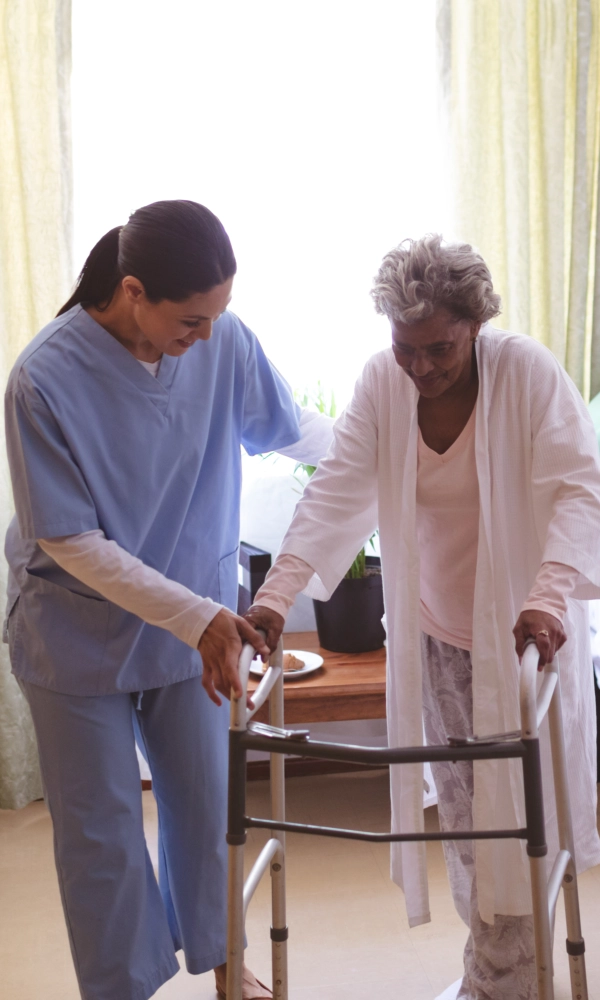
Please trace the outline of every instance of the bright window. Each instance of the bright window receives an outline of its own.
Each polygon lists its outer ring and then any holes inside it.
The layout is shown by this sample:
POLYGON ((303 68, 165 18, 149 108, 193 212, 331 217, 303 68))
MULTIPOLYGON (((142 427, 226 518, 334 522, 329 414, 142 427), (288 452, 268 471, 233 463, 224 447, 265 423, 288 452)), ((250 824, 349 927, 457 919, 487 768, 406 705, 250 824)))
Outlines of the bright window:
POLYGON ((444 164, 438 130, 434 0, 302 0, 159 0, 73 0, 73 128, 75 175, 75 259, 78 269, 95 240, 140 205, 163 198, 190 198, 204 203, 222 219, 231 236, 239 267, 232 308, 255 330, 272 360, 297 390, 320 381, 345 402, 366 358, 389 342, 388 324, 374 314, 368 292, 383 253, 405 237, 447 229, 444 164))

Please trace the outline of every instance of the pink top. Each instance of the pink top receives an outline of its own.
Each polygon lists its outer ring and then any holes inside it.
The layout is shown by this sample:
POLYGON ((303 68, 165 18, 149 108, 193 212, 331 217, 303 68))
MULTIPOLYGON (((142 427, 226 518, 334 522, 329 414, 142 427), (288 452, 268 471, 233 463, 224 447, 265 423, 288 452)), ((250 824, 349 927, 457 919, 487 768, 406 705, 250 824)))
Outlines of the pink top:
POLYGON ((421 612, 421 627, 424 632, 451 645, 466 649, 472 649, 472 621, 478 545, 479 492, 475 458, 475 407, 465 427, 457 439, 445 453, 439 454, 426 446, 419 429, 416 519, 420 558, 421 612))

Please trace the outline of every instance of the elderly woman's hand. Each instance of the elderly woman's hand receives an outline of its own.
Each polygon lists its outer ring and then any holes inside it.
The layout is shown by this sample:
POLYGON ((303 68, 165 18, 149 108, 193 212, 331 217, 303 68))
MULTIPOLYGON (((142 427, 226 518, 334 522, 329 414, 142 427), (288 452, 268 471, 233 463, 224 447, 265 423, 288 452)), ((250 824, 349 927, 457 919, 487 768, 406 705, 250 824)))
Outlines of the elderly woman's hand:
POLYGON ((266 635, 266 643, 272 653, 276 648, 283 630, 285 620, 280 614, 269 608, 261 605, 252 605, 243 617, 256 629, 260 629, 264 631, 266 635))
POLYGON ((540 671, 548 663, 552 662, 556 653, 567 640, 567 636, 559 620, 552 615, 538 610, 526 610, 521 613, 513 630, 517 655, 522 658, 527 638, 534 638, 540 655, 539 664, 540 671))
MULTIPOLYGON (((262 638, 249 623, 224 607, 208 625, 201 638, 198 646, 203 662, 202 684, 211 700, 218 705, 222 703, 217 691, 229 699, 232 692, 237 697, 241 697, 242 689, 239 674, 238 665, 243 643, 250 643, 262 657, 267 657, 270 651, 262 638)), ((247 702, 252 705, 250 697, 247 702)))

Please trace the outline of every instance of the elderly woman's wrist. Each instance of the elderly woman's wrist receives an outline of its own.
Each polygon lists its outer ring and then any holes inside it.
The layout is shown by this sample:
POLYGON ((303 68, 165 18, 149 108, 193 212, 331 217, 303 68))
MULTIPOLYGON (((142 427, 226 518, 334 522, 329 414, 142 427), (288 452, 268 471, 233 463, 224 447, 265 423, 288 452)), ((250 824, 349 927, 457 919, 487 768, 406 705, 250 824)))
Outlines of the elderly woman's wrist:
POLYGON ((251 615, 252 612, 267 609, 276 613, 285 621, 290 607, 290 603, 287 598, 275 596, 273 597, 266 597, 255 602, 251 606, 246 612, 246 616, 251 615))
POLYGON ((562 626, 566 607, 561 607, 549 602, 533 601, 531 602, 527 602, 522 606, 521 613, 535 611, 550 615, 556 619, 562 626))

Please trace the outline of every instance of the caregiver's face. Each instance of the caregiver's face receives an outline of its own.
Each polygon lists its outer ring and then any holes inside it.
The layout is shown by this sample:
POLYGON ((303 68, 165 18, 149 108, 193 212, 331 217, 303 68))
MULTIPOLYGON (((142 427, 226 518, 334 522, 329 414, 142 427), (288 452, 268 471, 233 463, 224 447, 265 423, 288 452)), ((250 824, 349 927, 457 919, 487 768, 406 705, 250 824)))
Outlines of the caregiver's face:
POLYGON ((162 353, 172 356, 182 356, 198 340, 208 341, 211 337, 213 324, 226 309, 231 299, 233 277, 204 293, 194 293, 188 298, 178 302, 167 299, 154 303, 148 300, 141 284, 134 278, 123 278, 124 290, 132 306, 132 315, 143 337, 162 353), (125 286, 127 282, 134 282, 127 289, 125 286))
POLYGON ((462 384, 469 385, 472 373, 472 348, 480 327, 478 323, 463 319, 458 319, 445 308, 439 308, 427 319, 411 324, 391 320, 392 336, 392 347, 396 361, 413 382, 421 395, 431 399, 441 396, 454 385, 458 391, 462 384))

